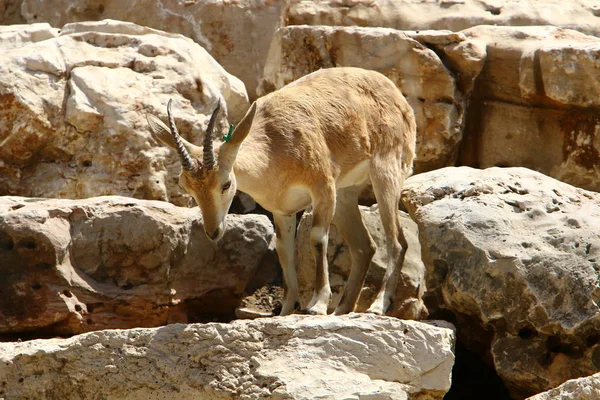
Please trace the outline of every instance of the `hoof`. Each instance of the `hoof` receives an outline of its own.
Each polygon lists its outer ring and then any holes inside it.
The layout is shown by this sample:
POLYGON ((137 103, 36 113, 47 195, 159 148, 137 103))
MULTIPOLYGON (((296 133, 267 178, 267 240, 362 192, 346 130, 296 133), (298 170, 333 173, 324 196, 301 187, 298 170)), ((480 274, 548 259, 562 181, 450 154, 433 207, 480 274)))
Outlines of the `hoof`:
POLYGON ((306 310, 306 313, 310 315, 327 315, 327 308, 325 307, 320 307, 316 305, 306 310))

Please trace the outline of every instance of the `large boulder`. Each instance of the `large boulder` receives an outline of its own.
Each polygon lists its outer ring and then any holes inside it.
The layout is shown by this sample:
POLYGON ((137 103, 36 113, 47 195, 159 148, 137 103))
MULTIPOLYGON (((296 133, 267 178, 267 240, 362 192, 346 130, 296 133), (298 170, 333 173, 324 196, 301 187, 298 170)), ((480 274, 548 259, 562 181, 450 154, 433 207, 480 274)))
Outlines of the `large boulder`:
MULTIPOLYGON (((228 105, 218 119, 218 129, 226 129, 227 116, 232 123, 242 118, 249 105, 242 82, 229 74, 199 45, 179 35, 161 32, 129 23, 103 21, 66 25, 58 36, 4 51, 0 57, 0 194, 33 197, 82 198, 104 195, 120 195, 149 199, 167 200, 179 205, 190 205, 194 200, 176 185, 180 165, 176 152, 159 144, 151 137, 145 114, 152 113, 165 117, 167 100, 174 99, 174 115, 184 137, 195 143, 200 143, 209 118, 220 97, 228 105)), ((33 29, 24 27, 26 33, 33 29)))
POLYGON ((460 163, 485 168, 492 166, 527 167, 588 190, 600 191, 600 172, 597 167, 600 162, 600 143, 595 132, 600 128, 600 87, 594 83, 600 81, 600 73, 597 60, 600 53, 600 43, 597 38, 573 31, 550 27, 503 27, 479 26, 462 32, 466 37, 479 43, 486 48, 487 57, 483 68, 478 77, 471 98, 460 163))
MULTIPOLYGON (((422 296, 426 289, 425 282, 425 268, 421 259, 421 248, 418 237, 418 228, 406 213, 399 211, 399 215, 404 235, 408 243, 404 263, 400 268, 397 291, 394 302, 388 311, 389 315, 403 317, 407 307, 411 306, 421 310, 420 318, 427 317, 427 311, 422 302, 422 296)), ((364 223, 377 247, 376 252, 369 267, 362 292, 356 307, 356 312, 362 312, 367 310, 373 301, 381 286, 381 282, 386 269, 388 259, 385 234, 378 211, 375 207, 371 209, 361 206, 360 210, 364 223)), ((316 272, 316 266, 310 245, 310 230, 312 226, 312 212, 303 213, 297 231, 297 244, 296 248, 297 266, 301 305, 305 308, 310 301, 314 289, 316 272)), ((332 298, 329 308, 330 313, 337 307, 343 293, 344 287, 351 270, 351 256, 348 247, 335 225, 331 225, 329 233, 329 241, 327 250, 332 298)))
POLYGON ((178 324, 153 329, 111 330, 89 333, 67 339, 36 340, 22 343, 0 343, 0 396, 8 398, 64 399, 97 398, 126 399, 252 399, 267 398, 290 399, 349 399, 398 400, 412 398, 441 400, 450 386, 451 371, 454 361, 454 333, 449 324, 423 323, 369 315, 352 314, 342 317, 296 315, 222 324, 217 323, 184 325, 178 324))
POLYGON ((38 22, 47 22, 56 27, 61 27, 68 23, 104 19, 108 18, 127 21, 165 31, 182 34, 192 39, 206 49, 227 71, 241 79, 245 84, 250 98, 254 99, 256 87, 262 74, 272 36, 281 23, 285 0, 242 0, 238 1, 208 0, 183 1, 175 0, 161 0, 149 2, 114 0, 104 0, 100 2, 93 0, 23 0, 22 15, 29 23, 38 22))
POLYGON ((600 36, 600 26, 598 22, 600 8, 595 0, 454 0, 344 0, 291 0, 289 9, 286 13, 286 22, 291 25, 298 25, 302 24, 315 25, 347 26, 351 25, 375 27, 386 27, 403 30, 425 30, 429 29, 458 31, 478 25, 524 26, 550 25, 579 30, 585 33, 600 36))
POLYGON ((460 33, 426 31, 422 32, 404 32, 380 28, 335 27, 319 26, 289 26, 279 29, 272 42, 263 79, 258 91, 262 95, 275 90, 305 75, 321 68, 340 67, 359 67, 381 72, 393 81, 403 93, 414 110, 418 127, 415 172, 421 172, 454 164, 462 134, 468 95, 485 59, 485 52, 460 33))
POLYGON ((556 388, 550 390, 528 398, 527 400, 596 400, 600 398, 600 373, 587 377, 570 380, 556 388))
POLYGON ((37 335, 68 335, 102 329, 158 326, 173 322, 186 322, 221 316, 230 317, 241 300, 246 287, 265 257, 271 251, 270 244, 275 231, 267 217, 259 215, 232 215, 228 217, 228 229, 223 239, 216 244, 208 239, 204 232, 199 209, 181 208, 168 203, 112 196, 81 200, 31 199, 16 197, 0 197, 0 334, 11 336, 32 331, 37 335))
POLYGON ((435 317, 451 312, 457 320, 459 339, 488 359, 516 398, 532 395, 557 386, 566 380, 592 374, 600 370, 600 257, 600 194, 579 189, 528 169, 517 168, 477 170, 466 167, 443 169, 411 177, 406 182, 403 200, 413 218, 418 224, 424 262, 427 269, 427 285, 426 304, 435 317))

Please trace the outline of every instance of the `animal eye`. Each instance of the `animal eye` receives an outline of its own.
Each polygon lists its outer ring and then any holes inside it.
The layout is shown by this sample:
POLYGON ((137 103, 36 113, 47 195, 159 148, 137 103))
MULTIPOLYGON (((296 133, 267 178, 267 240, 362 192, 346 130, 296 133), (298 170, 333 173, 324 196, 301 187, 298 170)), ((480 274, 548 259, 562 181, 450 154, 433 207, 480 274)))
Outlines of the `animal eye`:
POLYGON ((224 192, 228 190, 231 186, 231 181, 229 181, 225 183, 222 187, 222 192, 224 192))

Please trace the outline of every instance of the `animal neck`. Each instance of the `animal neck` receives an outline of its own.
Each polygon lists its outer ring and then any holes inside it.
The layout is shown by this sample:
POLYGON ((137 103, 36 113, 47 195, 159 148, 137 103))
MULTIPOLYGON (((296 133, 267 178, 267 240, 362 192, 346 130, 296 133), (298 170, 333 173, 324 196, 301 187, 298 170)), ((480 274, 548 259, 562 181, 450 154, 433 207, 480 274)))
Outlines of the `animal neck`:
POLYGON ((234 162, 234 173, 236 177, 238 189, 239 190, 249 194, 254 191, 258 187, 264 187, 265 183, 264 181, 269 163, 269 158, 260 144, 254 143, 248 140, 248 143, 244 142, 241 146, 234 162))

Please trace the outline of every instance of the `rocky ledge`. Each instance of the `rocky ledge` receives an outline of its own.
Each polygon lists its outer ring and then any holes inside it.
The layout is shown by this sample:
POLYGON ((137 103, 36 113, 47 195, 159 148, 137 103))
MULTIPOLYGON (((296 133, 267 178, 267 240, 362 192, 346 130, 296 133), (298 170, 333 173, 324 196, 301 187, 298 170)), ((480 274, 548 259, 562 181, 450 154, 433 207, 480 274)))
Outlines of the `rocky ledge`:
POLYGON ((97 398, 126 399, 256 399, 260 398, 299 399, 441 399, 450 387, 451 370, 454 363, 454 331, 449 323, 432 321, 424 323, 366 314, 351 314, 343 317, 298 315, 245 321, 240 320, 229 324, 176 324, 163 327, 91 332, 66 339, 44 339, 18 343, 0 343, 0 395, 9 398, 64 399, 97 398))

